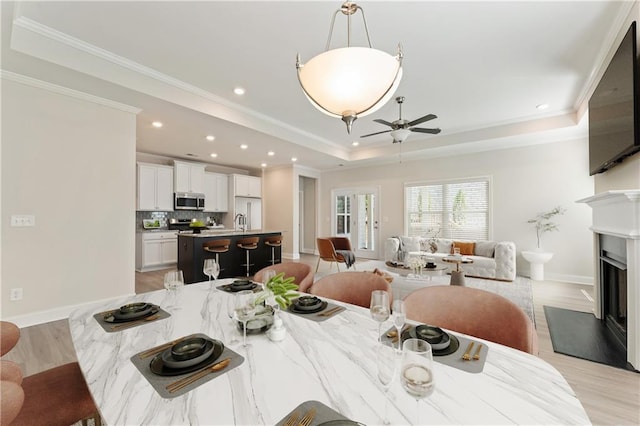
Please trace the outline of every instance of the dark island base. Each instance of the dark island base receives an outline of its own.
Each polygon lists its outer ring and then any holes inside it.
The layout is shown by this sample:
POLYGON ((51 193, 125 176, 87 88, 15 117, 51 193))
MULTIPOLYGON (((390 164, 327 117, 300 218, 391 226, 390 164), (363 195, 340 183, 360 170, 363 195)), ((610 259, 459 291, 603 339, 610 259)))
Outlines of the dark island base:
MULTIPOLYGON (((214 240, 223 239, 230 239, 231 243, 228 252, 219 254, 219 260, 221 271, 218 278, 230 278, 246 276, 246 267, 242 265, 246 263, 245 250, 237 247, 236 242, 243 238, 254 236, 260 237, 258 248, 250 251, 250 275, 254 275, 259 270, 267 266, 271 265, 272 251, 270 246, 266 246, 263 237, 281 235, 280 231, 270 233, 251 233, 232 235, 200 236, 196 237, 189 235, 178 235, 178 269, 183 271, 185 284, 206 281, 210 278, 203 273, 204 258, 216 258, 215 253, 206 252, 203 248, 203 243, 214 240)), ((275 254, 276 264, 281 262, 281 247, 275 247, 275 254)))

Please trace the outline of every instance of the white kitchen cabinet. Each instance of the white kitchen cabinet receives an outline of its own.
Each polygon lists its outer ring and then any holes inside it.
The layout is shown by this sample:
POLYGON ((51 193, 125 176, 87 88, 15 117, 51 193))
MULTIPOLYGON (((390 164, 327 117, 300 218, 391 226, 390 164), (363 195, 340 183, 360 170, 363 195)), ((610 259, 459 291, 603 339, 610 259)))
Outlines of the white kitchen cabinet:
POLYGON ((137 170, 138 185, 137 190, 137 210, 142 211, 153 211, 157 210, 164 211, 173 211, 173 175, 174 169, 169 166, 141 163, 137 163, 137 170))
POLYGON ((205 207, 204 212, 228 212, 228 179, 227 175, 216 173, 205 172, 205 207))
POLYGON ((175 171, 174 176, 174 184, 175 192, 205 193, 205 165, 201 164, 177 161, 174 161, 174 167, 175 171))
POLYGON ((177 264, 177 252, 178 240, 176 231, 169 231, 165 232, 143 232, 137 233, 136 240, 136 270, 141 272, 158 269, 162 269, 177 264))
POLYGON ((234 196, 244 197, 261 198, 261 191, 262 185, 261 178, 252 176, 245 175, 241 175, 233 174, 233 188, 234 196))

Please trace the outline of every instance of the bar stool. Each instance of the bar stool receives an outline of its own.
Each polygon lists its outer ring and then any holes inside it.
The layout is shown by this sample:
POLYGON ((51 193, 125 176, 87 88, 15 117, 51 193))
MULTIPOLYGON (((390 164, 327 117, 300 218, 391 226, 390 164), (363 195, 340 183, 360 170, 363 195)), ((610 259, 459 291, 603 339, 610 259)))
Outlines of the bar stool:
MULTIPOLYGON (((275 248, 277 247, 281 247, 282 243, 282 238, 281 234, 276 236, 268 236, 264 238, 264 242, 266 246, 271 247, 271 252, 272 256, 270 262, 272 265, 276 263, 275 254, 275 248)), ((277 263, 280 263, 281 259, 280 260, 279 258, 277 263)))
POLYGON ((240 266, 246 266, 246 276, 249 277, 250 275, 250 266, 253 266, 253 264, 250 264, 250 258, 249 251, 257 249, 259 240, 259 237, 247 237, 238 240, 236 244, 238 248, 245 250, 246 254, 246 263, 240 266))
POLYGON ((221 267, 219 260, 219 254, 228 252, 231 241, 230 239, 215 239, 217 240, 208 241, 203 243, 203 247, 204 251, 208 252, 215 253, 216 262, 220 267, 220 273, 225 269, 221 267))

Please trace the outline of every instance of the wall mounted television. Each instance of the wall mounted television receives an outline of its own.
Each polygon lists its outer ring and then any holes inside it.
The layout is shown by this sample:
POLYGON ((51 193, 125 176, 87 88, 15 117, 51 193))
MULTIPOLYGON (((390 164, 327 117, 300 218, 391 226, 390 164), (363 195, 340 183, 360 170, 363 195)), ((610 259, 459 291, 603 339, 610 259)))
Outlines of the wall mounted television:
POLYGON ((590 176, 604 172, 620 163, 625 158, 640 150, 639 92, 640 88, 637 61, 636 32, 636 22, 634 21, 627 32, 589 101, 589 154, 590 176))

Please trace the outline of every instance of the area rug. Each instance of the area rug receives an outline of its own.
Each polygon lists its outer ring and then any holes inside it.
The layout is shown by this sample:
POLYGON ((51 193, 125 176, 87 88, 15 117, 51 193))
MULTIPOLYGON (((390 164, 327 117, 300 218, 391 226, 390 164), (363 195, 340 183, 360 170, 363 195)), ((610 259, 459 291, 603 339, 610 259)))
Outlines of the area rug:
MULTIPOLYGON (((512 282, 507 282, 477 278, 469 277, 465 277, 466 286, 484 290, 501 295, 519 306, 529 317, 535 325, 535 319, 532 288, 532 284, 530 278, 518 277, 512 282)), ((450 280, 450 275, 445 275, 438 277, 433 277, 431 281, 423 282, 416 280, 411 280, 401 277, 394 278, 392 285, 394 289, 394 297, 399 296, 403 298, 408 294, 426 285, 448 285, 450 280)), ((377 268, 382 270, 386 270, 382 261, 371 260, 373 261, 361 261, 356 263, 357 271, 372 271, 377 268)), ((315 277, 316 280, 327 274, 320 272, 315 277)), ((329 273, 336 273, 334 269, 329 273)))
POLYGON ((555 352, 619 368, 632 370, 626 361, 626 353, 623 347, 615 338, 604 322, 598 319, 591 313, 582 312, 547 306, 545 305, 544 310, 553 346, 555 352))

